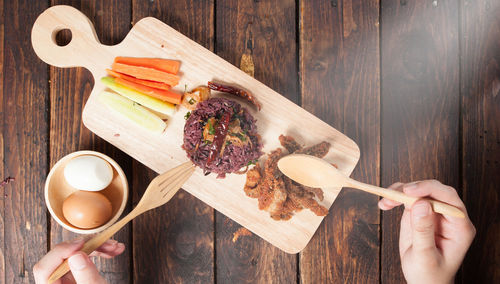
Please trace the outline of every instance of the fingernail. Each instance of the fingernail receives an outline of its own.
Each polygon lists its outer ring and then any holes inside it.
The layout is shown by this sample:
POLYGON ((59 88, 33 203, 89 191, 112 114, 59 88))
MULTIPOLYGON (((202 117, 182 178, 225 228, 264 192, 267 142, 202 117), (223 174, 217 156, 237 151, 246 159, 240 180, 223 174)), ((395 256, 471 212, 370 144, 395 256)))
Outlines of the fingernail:
POLYGON ((383 203, 381 202, 383 201, 379 201, 378 203, 378 207, 381 209, 384 209, 385 208, 383 203))
POLYGON ((120 249, 124 249, 125 247, 126 246, 122 243, 118 243, 117 245, 120 249))
POLYGON ((86 257, 81 254, 76 254, 72 256, 68 259, 68 261, 69 265, 72 270, 80 270, 84 269, 87 265, 87 261, 86 257))
POLYGON ((421 218, 429 215, 431 210, 430 204, 427 202, 418 202, 414 204, 411 209, 412 213, 413 216, 417 218, 421 218))
POLYGON ((406 184, 403 187, 404 190, 413 190, 417 187, 418 183, 419 182, 414 182, 406 184))

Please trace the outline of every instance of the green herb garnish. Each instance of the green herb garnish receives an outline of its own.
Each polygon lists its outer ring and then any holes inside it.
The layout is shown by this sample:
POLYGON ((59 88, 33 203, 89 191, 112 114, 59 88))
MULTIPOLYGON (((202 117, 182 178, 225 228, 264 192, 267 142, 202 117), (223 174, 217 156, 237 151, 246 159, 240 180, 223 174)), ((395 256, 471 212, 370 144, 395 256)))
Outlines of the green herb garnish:
POLYGON ((247 166, 254 165, 258 162, 258 159, 254 159, 256 160, 252 160, 247 163, 247 166))
POLYGON ((215 134, 215 130, 213 125, 211 121, 209 121, 209 128, 208 132, 210 135, 214 135, 215 134))
POLYGON ((192 98, 187 102, 191 105, 193 105, 196 101, 192 98))
POLYGON ((184 118, 185 120, 189 119, 189 118, 191 114, 192 113, 188 111, 185 115, 184 118))
POLYGON ((238 138, 244 142, 245 140, 246 142, 246 136, 241 133, 237 133, 233 132, 234 133, 229 133, 230 135, 238 138))

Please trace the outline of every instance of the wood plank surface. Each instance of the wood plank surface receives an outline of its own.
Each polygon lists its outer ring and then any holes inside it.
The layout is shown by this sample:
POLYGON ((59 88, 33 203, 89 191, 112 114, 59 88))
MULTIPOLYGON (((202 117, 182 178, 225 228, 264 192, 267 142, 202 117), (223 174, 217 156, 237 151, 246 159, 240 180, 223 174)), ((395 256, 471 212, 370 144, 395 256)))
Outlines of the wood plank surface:
MULTIPOLYGON (((299 103, 297 64, 295 9, 295 1, 277 1, 226 0, 216 2, 216 53, 223 58, 248 73, 294 102, 299 103)), ((233 242, 234 234, 241 226, 217 211, 216 218, 216 283, 292 283, 297 281, 297 256, 287 254, 255 235, 247 236, 242 236, 233 242)), ((241 187, 234 190, 242 190, 241 187)))
MULTIPOLYGON (((4 49, 4 1, 0 0, 0 155, 3 159, 0 159, 0 181, 6 178, 6 174, 7 174, 4 170, 4 140, 4 105, 3 107, 4 100, 3 83, 4 75, 3 77, 4 49)), ((4 217, 5 213, 4 206, 4 201, 6 197, 4 193, 4 189, 0 187, 0 281, 5 282, 5 256, 4 249, 5 245, 4 234, 4 217)))
MULTIPOLYGON (((158 173, 165 171, 186 159, 186 153, 178 146, 182 144, 186 110, 182 109, 169 117, 168 126, 162 134, 156 134, 124 119, 99 102, 99 94, 106 88, 100 80, 115 56, 163 57, 182 60, 179 73, 183 74, 178 86, 172 89, 181 93, 184 85, 194 86, 205 85, 207 81, 214 79, 239 86, 250 91, 267 111, 258 112, 254 107, 248 109, 257 119, 256 123, 264 145, 261 151, 266 152, 279 147, 278 136, 285 131, 296 136, 300 135, 304 144, 311 144, 316 141, 330 140, 335 145, 324 158, 328 161, 335 161, 340 171, 349 175, 359 160, 359 149, 355 142, 334 128, 239 69, 154 17, 145 18, 136 23, 125 39, 119 45, 111 46, 100 45, 94 35, 90 21, 85 15, 75 8, 66 6, 55 6, 41 14, 33 28, 33 48, 44 61, 52 65, 61 67, 84 66, 90 70, 97 81, 82 113, 83 122, 89 129, 158 173), (62 48, 55 46, 50 36, 54 29, 61 25, 69 25, 76 35, 68 46, 62 48), (304 128, 304 120, 309 124, 304 128)), ((184 185, 184 189, 222 213, 231 218, 286 252, 297 253, 305 247, 324 218, 306 210, 296 213, 294 218, 285 222, 277 222, 271 219, 267 212, 256 210, 256 200, 248 198, 243 191, 233 189, 244 187, 245 175, 228 175, 223 181, 214 175, 206 175, 199 168, 184 185)), ((329 208, 335 199, 340 188, 326 191, 322 203, 329 208)), ((242 98, 230 97, 242 103, 242 98)))
POLYGON ((5 283, 35 283, 31 272, 32 266, 47 252, 47 218, 43 194, 44 178, 48 171, 48 114, 47 110, 49 105, 47 66, 37 58, 30 44, 30 35, 27 31, 36 18, 47 6, 47 2, 19 1, 5 1, 3 10, 8 12, 3 16, 4 26, 4 39, 3 60, 3 145, 4 173, 16 177, 15 181, 4 188, 4 210, 3 214, 4 222, 4 239, 3 252, 5 256, 5 283))
MULTIPOLYGON (((459 126, 459 102, 458 3, 454 1, 407 1, 383 0, 381 12, 381 45, 382 115, 381 119, 382 135, 382 186, 388 186, 397 181, 408 182, 413 180, 436 179, 455 188, 459 187, 459 152, 458 148, 459 126)), ((404 281, 399 258, 398 249, 399 224, 402 208, 386 212, 382 216, 382 237, 381 282, 386 283, 400 283, 404 281)))
MULTIPOLYGON (((380 112, 379 67, 379 35, 378 31, 379 13, 378 1, 352 1, 301 1, 300 64, 303 106, 356 141, 361 150, 361 159, 352 176, 361 181, 379 185, 380 144, 379 123, 380 112)), ((379 215, 377 205, 378 198, 365 193, 348 189, 343 189, 315 236, 300 256, 300 279, 302 283, 372 283, 379 281, 379 215)))
MULTIPOLYGON (((81 112, 94 84, 91 73, 82 68, 49 68, 33 52, 30 42, 31 24, 48 5, 69 4, 79 9, 91 19, 102 42, 110 45, 119 43, 135 23, 147 16, 156 17, 255 77, 262 82, 313 113, 357 142, 361 150, 361 159, 352 176, 366 182, 388 186, 394 182, 434 178, 457 188, 462 195, 478 233, 456 282, 471 283, 497 283, 500 278, 498 250, 500 234, 498 189, 500 165, 500 4, 497 0, 474 1, 356 0, 272 1, 268 0, 100 1, 90 0, 0 1, 0 179, 15 175, 16 181, 0 189, 0 283, 34 283, 31 268, 53 245, 76 236, 64 230, 47 214, 43 194, 43 183, 50 167, 65 154, 82 149, 92 149, 108 154, 122 166, 128 176, 130 188, 129 203, 135 205, 156 173, 95 135, 82 125, 81 112)), ((256 235, 243 236, 233 243, 233 233, 242 227, 188 193, 182 190, 165 206, 141 216, 115 237, 127 245, 125 254, 113 260, 96 260, 98 267, 110 283, 400 283, 404 282, 399 261, 398 245, 400 209, 380 214, 376 206, 377 197, 344 188, 305 250, 299 256, 285 254, 256 235)))
MULTIPOLYGON (((52 167, 59 159, 72 152, 80 150, 94 150, 108 155, 120 165, 128 178, 128 183, 132 183, 132 173, 131 158, 91 132, 83 126, 81 116, 83 107, 89 96, 94 84, 92 75, 89 71, 82 68, 70 68, 66 69, 54 67, 50 67, 50 163, 52 167)), ((89 17, 94 24, 98 36, 102 43, 111 45, 121 42, 129 30, 131 19, 130 2, 122 1, 118 3, 109 1, 69 0, 53 0, 51 5, 70 5, 80 10, 89 17)), ((126 244, 126 249, 123 254, 110 260, 106 259, 95 258, 96 266, 109 283, 126 283, 131 281, 131 228, 129 224, 112 238, 126 244)), ((61 242, 76 238, 78 234, 65 230, 55 220, 51 219, 50 239, 52 246, 61 242)), ((71 39, 67 32, 57 38, 63 43, 68 43, 71 39)))
MULTIPOLYGON (((185 191, 180 190, 168 204, 138 217, 133 221, 134 259, 134 283, 214 283, 214 212, 212 208, 185 191)), ((213 1, 172 1, 168 3, 164 1, 139 1, 133 0, 133 19, 134 23, 147 16, 153 16, 170 25, 174 28, 208 49, 213 50, 214 18, 214 6, 213 1)), ((156 176, 154 172, 138 162, 134 160, 133 193, 134 205, 138 202, 150 180, 156 176)))
POLYGON ((463 186, 464 200, 472 221, 476 228, 477 232, 476 238, 463 265, 463 283, 498 283, 500 278, 500 201, 499 197, 500 171, 500 17, 500 2, 492 0, 484 1, 469 1, 461 0, 460 4, 461 18, 461 29, 460 46, 462 55, 461 62, 462 124, 462 156, 463 186))

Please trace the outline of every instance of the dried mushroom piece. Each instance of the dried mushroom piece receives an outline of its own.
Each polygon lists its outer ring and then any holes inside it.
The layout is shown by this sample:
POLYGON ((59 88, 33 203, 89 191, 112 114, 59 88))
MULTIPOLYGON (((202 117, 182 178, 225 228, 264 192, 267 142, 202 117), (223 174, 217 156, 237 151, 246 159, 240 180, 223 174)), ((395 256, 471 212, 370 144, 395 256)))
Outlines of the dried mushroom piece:
POLYGON ((190 92, 186 92, 183 97, 182 101, 182 105, 188 109, 190 110, 194 110, 195 109, 197 104, 210 98, 211 92, 210 88, 209 88, 205 86, 201 86, 194 89, 190 92))

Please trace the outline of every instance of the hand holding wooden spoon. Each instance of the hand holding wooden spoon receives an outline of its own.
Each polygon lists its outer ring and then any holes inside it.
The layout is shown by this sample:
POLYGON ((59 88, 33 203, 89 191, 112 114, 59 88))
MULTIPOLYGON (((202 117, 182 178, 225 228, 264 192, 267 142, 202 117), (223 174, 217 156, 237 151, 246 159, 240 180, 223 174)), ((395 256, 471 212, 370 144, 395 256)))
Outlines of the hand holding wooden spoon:
MULTIPOLYGON (((409 208, 419 198, 406 195, 402 192, 371 185, 354 180, 346 176, 330 164, 322 159, 313 156, 301 154, 293 154, 281 158, 278 163, 278 167, 282 173, 298 183, 311 187, 325 188, 334 187, 349 187, 359 189, 369 193, 384 197, 404 204, 409 208)), ((432 206, 434 212, 440 213, 446 215, 464 218, 465 216, 461 210, 451 205, 431 199, 428 199, 432 206)))

